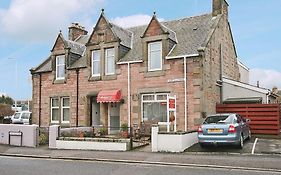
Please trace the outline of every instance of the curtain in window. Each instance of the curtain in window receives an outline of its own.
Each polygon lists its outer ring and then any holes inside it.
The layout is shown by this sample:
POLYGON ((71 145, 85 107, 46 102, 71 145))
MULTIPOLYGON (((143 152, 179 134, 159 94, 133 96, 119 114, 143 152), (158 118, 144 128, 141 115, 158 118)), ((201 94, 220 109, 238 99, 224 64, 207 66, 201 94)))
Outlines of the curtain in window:
POLYGON ((52 114, 51 113, 52 119, 52 121, 58 121, 59 119, 59 99, 57 98, 52 98, 51 101, 52 99, 51 103, 52 103, 51 109, 52 108, 51 110, 52 114))
POLYGON ((110 48, 112 49, 106 49, 105 52, 105 58, 106 56, 105 65, 105 71, 106 75, 110 74, 114 74, 115 72, 115 61, 114 48, 110 48))
POLYGON ((95 76, 100 76, 100 50, 95 50, 97 51, 93 51, 92 54, 92 75, 95 76))
POLYGON ((57 79, 61 79, 65 77, 65 56, 63 55, 59 56, 57 56, 56 59, 56 77, 57 79))

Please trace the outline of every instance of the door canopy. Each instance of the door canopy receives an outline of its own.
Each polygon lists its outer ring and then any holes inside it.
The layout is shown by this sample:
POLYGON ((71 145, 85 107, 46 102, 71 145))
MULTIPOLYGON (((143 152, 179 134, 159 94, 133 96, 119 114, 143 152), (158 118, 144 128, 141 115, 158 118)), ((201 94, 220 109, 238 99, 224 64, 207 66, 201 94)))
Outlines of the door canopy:
POLYGON ((119 90, 103 90, 99 92, 97 98, 97 102, 100 103, 109 103, 120 102, 121 98, 121 91, 119 90))

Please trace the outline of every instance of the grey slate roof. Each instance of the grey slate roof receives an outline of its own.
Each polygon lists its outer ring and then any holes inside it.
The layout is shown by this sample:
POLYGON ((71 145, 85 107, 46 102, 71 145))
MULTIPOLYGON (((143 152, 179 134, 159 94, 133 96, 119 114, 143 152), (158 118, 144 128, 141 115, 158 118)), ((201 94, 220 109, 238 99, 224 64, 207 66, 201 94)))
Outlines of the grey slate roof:
POLYGON ((172 30, 166 26, 162 23, 159 24, 161 24, 164 31, 169 33, 169 38, 174 41, 177 42, 178 41, 176 35, 176 33, 172 30))
MULTIPOLYGON (((160 22, 165 32, 169 32, 169 38, 177 42, 173 50, 170 52, 169 57, 187 55, 198 54, 198 48, 203 47, 207 44, 208 40, 221 17, 221 15, 215 16, 217 17, 212 17, 212 13, 203 15, 174 20, 164 22, 160 22)), ((116 25, 111 23, 113 32, 120 38, 121 44, 131 49, 124 57, 119 60, 119 62, 128 61, 133 61, 142 60, 143 57, 141 37, 145 31, 147 27, 147 25, 140 26, 124 29, 116 25)), ((66 45, 69 47, 71 52, 82 56, 68 68, 75 68, 86 67, 86 58, 84 54, 86 47, 85 45, 89 39, 90 35, 82 35, 75 41, 65 40, 66 45)), ((35 72, 51 71, 51 59, 49 59, 35 69, 35 72)))
MULTIPOLYGON (((164 22, 160 22, 162 25, 175 32, 178 42, 175 47, 172 51, 168 56, 174 56, 185 55, 198 54, 198 48, 202 46, 206 41, 211 32, 218 22, 221 16, 213 17, 211 13, 203 15, 186 18, 164 22)), ((145 25, 127 29, 134 33, 133 43, 133 47, 126 56, 119 61, 127 61, 142 60, 142 53, 141 38, 140 38, 146 29, 147 25, 145 25)))
POLYGON ((77 42, 81 44, 85 45, 89 39, 90 35, 82 35, 76 39, 75 42, 77 42))
POLYGON ((71 65, 70 64, 69 69, 81 68, 86 67, 87 63, 86 56, 84 55, 71 65))
POLYGON ((117 37, 120 38, 121 42, 122 45, 127 47, 130 48, 131 48, 132 34, 133 36, 132 32, 131 32, 116 25, 112 23, 111 22, 112 28, 112 30, 117 37))
POLYGON ((78 55, 81 55, 81 57, 86 49, 86 46, 77 42, 69 40, 65 40, 65 42, 68 48, 70 48, 70 52, 74 53, 78 55))
POLYGON ((52 71, 51 59, 50 55, 46 60, 42 61, 44 62, 42 63, 38 66, 35 68, 34 68, 30 70, 33 71, 36 73, 47 72, 52 71))

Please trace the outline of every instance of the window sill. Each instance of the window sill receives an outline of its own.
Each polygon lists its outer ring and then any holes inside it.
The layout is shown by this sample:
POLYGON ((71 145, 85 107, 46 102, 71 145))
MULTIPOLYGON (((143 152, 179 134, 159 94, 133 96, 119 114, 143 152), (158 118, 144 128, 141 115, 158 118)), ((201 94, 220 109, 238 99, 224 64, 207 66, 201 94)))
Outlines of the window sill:
POLYGON ((69 127, 70 126, 70 122, 62 122, 61 125, 63 127, 69 127))
POLYGON ((65 83, 65 79, 55 79, 53 83, 54 84, 64 84, 65 83))
POLYGON ((100 81, 101 80, 101 76, 93 76, 89 78, 89 81, 100 81))
POLYGON ((117 79, 117 75, 116 74, 112 74, 110 75, 106 75, 102 77, 102 80, 106 80, 104 81, 111 80, 116 80, 117 79))
POLYGON ((51 121, 51 125, 59 125, 59 121, 51 121))
POLYGON ((158 70, 156 71, 149 71, 145 72, 144 77, 155 77, 164 76, 165 74, 166 73, 162 70, 158 70))

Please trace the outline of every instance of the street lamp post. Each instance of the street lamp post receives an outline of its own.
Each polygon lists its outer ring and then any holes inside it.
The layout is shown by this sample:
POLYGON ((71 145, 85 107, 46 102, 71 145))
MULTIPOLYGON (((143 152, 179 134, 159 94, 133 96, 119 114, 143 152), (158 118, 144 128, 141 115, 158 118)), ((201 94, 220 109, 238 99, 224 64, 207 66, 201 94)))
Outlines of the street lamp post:
MULTIPOLYGON (((15 58, 9 58, 7 59, 14 60, 15 60, 15 91, 17 91, 18 87, 17 89, 18 83, 18 79, 17 81, 18 77, 18 66, 17 59, 15 58)), ((17 111, 17 101, 15 96, 15 107, 17 111)))

